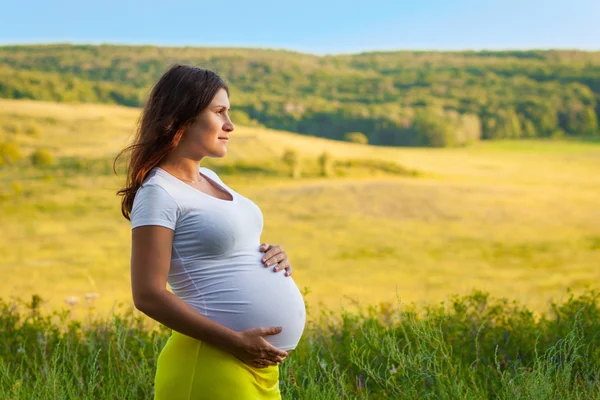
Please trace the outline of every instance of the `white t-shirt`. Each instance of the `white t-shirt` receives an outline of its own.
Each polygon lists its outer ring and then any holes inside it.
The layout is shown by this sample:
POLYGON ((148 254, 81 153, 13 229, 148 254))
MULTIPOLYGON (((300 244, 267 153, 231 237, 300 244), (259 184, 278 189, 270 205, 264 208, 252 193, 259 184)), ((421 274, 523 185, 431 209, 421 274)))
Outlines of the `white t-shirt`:
POLYGON ((295 348, 304 330, 306 318, 304 300, 292 277, 285 277, 285 271, 274 273, 272 267, 264 267, 261 260, 264 253, 259 250, 261 234, 264 225, 262 212, 256 204, 225 185, 215 172, 205 167, 198 167, 204 177, 231 194, 234 200, 224 200, 205 193, 185 183, 159 167, 155 167, 150 172, 135 196, 130 217, 132 229, 145 225, 159 225, 174 230, 171 264, 168 276, 168 282, 174 294, 203 315, 231 329, 238 331, 258 327, 282 326, 282 332, 276 335, 264 336, 266 340, 282 350, 290 350, 295 348))

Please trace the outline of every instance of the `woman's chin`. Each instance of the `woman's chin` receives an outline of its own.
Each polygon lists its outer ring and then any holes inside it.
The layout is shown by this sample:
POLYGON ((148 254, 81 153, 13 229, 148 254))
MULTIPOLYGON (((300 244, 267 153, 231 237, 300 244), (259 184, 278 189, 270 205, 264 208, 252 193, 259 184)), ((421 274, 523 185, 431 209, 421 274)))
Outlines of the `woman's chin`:
POLYGON ((212 156, 210 157, 215 158, 222 158, 226 156, 227 154, 227 149, 225 148, 223 149, 219 149, 214 151, 212 156))

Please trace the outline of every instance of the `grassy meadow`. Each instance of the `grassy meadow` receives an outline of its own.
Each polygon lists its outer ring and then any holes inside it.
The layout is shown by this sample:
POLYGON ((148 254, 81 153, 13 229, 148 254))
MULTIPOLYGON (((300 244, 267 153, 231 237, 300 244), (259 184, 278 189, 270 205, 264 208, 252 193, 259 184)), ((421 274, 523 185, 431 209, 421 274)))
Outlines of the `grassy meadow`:
MULTIPOLYGON (((600 144, 569 141, 502 141, 452 149, 377 147, 338 142, 259 128, 238 127, 232 136, 227 157, 202 163, 216 170, 227 184, 259 205, 265 217, 264 241, 283 245, 293 264, 295 281, 306 293, 309 323, 299 347, 280 368, 283 399, 589 399, 600 398, 600 293, 600 144), (292 147, 302 158, 303 176, 292 180, 281 156, 292 147), (325 150, 336 160, 332 176, 320 176, 316 159, 325 150)), ((130 224, 120 214, 120 199, 115 194, 125 180, 121 163, 116 177, 111 170, 115 155, 130 141, 139 110, 106 105, 73 105, 0 99, 0 143, 15 142, 23 158, 0 168, 0 299, 0 399, 151 399, 156 359, 170 332, 133 309, 130 297, 130 224), (41 149, 50 152, 51 163, 35 166, 28 157, 41 149)))
MULTIPOLYGON (((493 298, 481 291, 462 297, 455 296, 446 304, 426 307, 422 310, 400 303, 393 306, 361 307, 354 312, 324 313, 307 325, 303 338, 295 350, 280 366, 279 386, 283 399, 329 400, 334 399, 491 399, 600 399, 600 291, 590 291, 552 305, 552 312, 537 319, 532 311, 515 302, 493 298)), ((152 399, 157 359, 171 332, 160 324, 158 330, 146 330, 145 318, 130 311, 115 313, 108 319, 92 318, 83 323, 69 319, 68 311, 43 316, 40 311, 40 299, 34 296, 28 304, 0 303, 0 397, 4 399, 152 399)))
MULTIPOLYGON (((569 141, 512 141, 486 142, 467 148, 446 149, 377 147, 329 140, 264 129, 238 127, 229 145, 229 154, 221 160, 207 160, 201 164, 214 168, 231 187, 259 204, 266 220, 262 240, 282 245, 291 258, 296 284, 308 290, 307 300, 315 306, 336 310, 362 305, 401 301, 432 305, 452 295, 469 293, 473 288, 518 300, 539 312, 547 311, 549 298, 562 299, 566 288, 578 291, 597 286, 600 276, 600 144, 569 141), (287 148, 295 148, 303 159, 305 177, 290 179, 281 157, 287 148), (316 159, 325 149, 336 161, 350 160, 331 177, 319 177, 316 159)), ((0 169, 0 199, 2 231, 0 238, 0 292, 4 298, 42 296, 48 310, 65 305, 65 297, 79 297, 74 312, 85 303, 85 294, 96 293, 100 296, 92 300, 99 312, 108 312, 117 304, 130 305, 130 224, 120 215, 120 198, 114 194, 124 182, 123 167, 115 177, 111 166, 117 152, 130 142, 139 110, 117 106, 0 100, 0 140, 18 143, 23 159, 0 169), (32 166, 27 156, 38 149, 48 150, 54 157, 54 165, 32 166)))

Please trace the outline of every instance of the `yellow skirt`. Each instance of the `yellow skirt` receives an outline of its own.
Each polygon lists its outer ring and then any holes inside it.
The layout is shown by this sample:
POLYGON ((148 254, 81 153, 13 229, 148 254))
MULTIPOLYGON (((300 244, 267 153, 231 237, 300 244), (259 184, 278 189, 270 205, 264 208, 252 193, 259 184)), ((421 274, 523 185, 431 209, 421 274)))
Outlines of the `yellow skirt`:
POLYGON ((269 366, 265 368, 255 368, 246 364, 231 354, 218 348, 173 330, 171 335, 158 357, 154 391, 154 400, 228 400, 243 399, 270 400, 281 399, 279 387, 279 366, 269 366))

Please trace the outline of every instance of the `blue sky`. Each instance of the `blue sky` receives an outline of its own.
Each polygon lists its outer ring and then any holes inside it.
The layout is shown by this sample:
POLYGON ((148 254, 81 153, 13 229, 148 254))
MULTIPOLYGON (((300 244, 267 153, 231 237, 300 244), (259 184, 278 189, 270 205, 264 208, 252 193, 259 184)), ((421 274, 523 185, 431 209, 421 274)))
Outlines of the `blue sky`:
POLYGON ((1 8, 0 44, 68 42, 75 43, 118 43, 181 46, 255 47, 293 50, 318 54, 354 53, 362 51, 416 49, 430 50, 531 49, 562 48, 600 50, 600 0, 575 0, 567 1, 545 0, 449 0, 377 1, 367 0, 327 1, 268 1, 262 0, 240 1, 113 1, 13 1, 4 2, 1 8))

